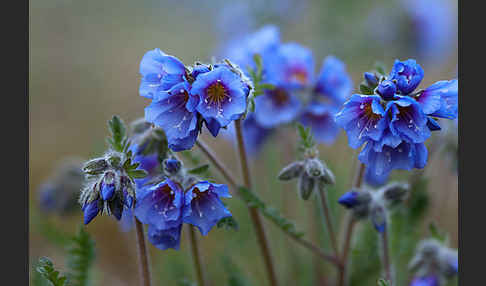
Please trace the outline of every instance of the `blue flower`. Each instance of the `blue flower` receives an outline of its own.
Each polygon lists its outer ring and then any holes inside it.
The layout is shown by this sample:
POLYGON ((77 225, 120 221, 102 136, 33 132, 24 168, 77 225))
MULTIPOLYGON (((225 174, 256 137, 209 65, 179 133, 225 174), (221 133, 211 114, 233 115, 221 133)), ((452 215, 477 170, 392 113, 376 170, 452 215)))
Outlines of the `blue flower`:
POLYGON ((411 97, 403 96, 398 96, 398 99, 388 103, 386 112, 392 116, 389 126, 392 134, 413 143, 421 143, 430 137, 430 130, 427 126, 427 116, 422 110, 420 104, 411 97))
POLYGON ((390 172, 394 169, 399 169, 410 170, 413 168, 421 168, 425 167, 427 160, 427 150, 424 144, 422 143, 415 144, 404 141, 395 147, 380 144, 369 140, 368 142, 361 152, 358 157, 360 161, 364 163, 367 167, 373 170, 377 176, 388 174, 390 172))
POLYGON ((189 84, 186 82, 182 82, 173 86, 170 90, 157 93, 152 102, 149 106, 145 108, 145 120, 156 125, 164 130, 170 148, 175 151, 187 150, 194 146, 198 133, 197 114, 193 109, 197 102, 197 98, 189 94, 189 84))
POLYGON ((401 93, 405 95, 409 94, 415 90, 418 86, 422 80, 424 76, 424 72, 420 65, 418 65, 414 59, 409 59, 403 62, 396 60, 393 67, 388 79, 392 81, 396 81, 397 88, 401 93))
POLYGON ((333 56, 327 56, 324 60, 319 74, 317 80, 315 91, 320 94, 328 97, 332 99, 333 103, 341 104, 351 95, 352 87, 352 81, 346 70, 345 64, 340 60, 333 56))
POLYGON ((271 52, 272 53, 277 49, 280 42, 280 33, 278 27, 271 25, 266 25, 255 32, 244 37, 239 37, 231 42, 227 47, 225 53, 225 57, 238 65, 247 72, 245 68, 250 67, 255 68, 255 64, 253 58, 254 54, 259 54, 265 61, 271 52))
POLYGON ((395 83, 390 80, 384 80, 379 84, 377 88, 377 92, 382 98, 386 100, 390 100, 394 98, 397 90, 395 83))
POLYGON ((221 127, 227 126, 232 120, 239 119, 246 110, 246 100, 248 89, 239 76, 224 65, 220 65, 211 71, 198 75, 196 79, 193 83, 190 91, 192 96, 197 96, 199 101, 196 110, 202 115, 204 119, 208 120, 212 119, 217 121, 221 127))
POLYGON ((310 50, 296 43, 288 43, 284 44, 281 44, 276 51, 268 55, 263 64, 266 71, 267 79, 269 82, 279 87, 291 89, 297 89, 304 88, 313 83, 314 69, 314 61, 312 53, 310 50))
POLYGON ((174 158, 169 158, 165 160, 164 159, 163 165, 164 163, 164 170, 169 174, 174 174, 178 173, 182 166, 181 162, 178 160, 174 158))
POLYGON ((134 214, 142 223, 151 225, 159 230, 165 230, 179 226, 182 222, 182 209, 184 201, 184 194, 179 184, 178 184, 168 179, 156 185, 147 187, 147 191, 141 194, 137 200, 136 205, 134 210, 134 214))
POLYGON ((165 53, 158 49, 154 49, 145 54, 140 64, 140 73, 142 76, 142 80, 139 89, 140 95, 149 98, 153 98, 161 91, 166 91, 176 84, 182 82, 185 74, 185 65, 178 59, 165 53))
POLYGON ((456 79, 448 81, 440 81, 435 83, 418 94, 416 100, 420 103, 425 114, 436 117, 451 119, 457 118, 458 112, 458 81, 456 79))
POLYGON ((231 197, 228 190, 227 186, 220 184, 214 184, 206 181, 202 181, 192 186, 185 194, 185 198, 183 214, 183 221, 198 227, 202 235, 206 235, 217 222, 223 218, 231 216, 231 214, 225 207, 219 197, 231 197))
POLYGON ((96 199, 91 202, 86 204, 82 207, 82 211, 84 212, 84 224, 86 225, 90 222, 97 216, 101 209, 99 201, 99 199, 96 199))
POLYGON ((365 172, 365 176, 364 179, 367 184, 374 187, 378 187, 383 185, 388 181, 390 173, 386 173, 378 175, 376 173, 372 168, 367 167, 365 172))
POLYGON ((165 250, 169 248, 172 248, 179 251, 180 245, 180 239, 182 227, 182 223, 181 225, 171 228, 162 230, 158 229, 152 225, 149 225, 148 230, 148 240, 156 247, 162 250, 165 250))
POLYGON ((359 193, 356 191, 349 191, 351 192, 347 192, 344 194, 338 199, 338 203, 339 203, 347 208, 352 208, 358 204, 359 203, 358 199, 359 193))
POLYGON ((374 140, 380 140, 384 131, 387 126, 387 120, 384 116, 385 112, 381 103, 381 97, 374 95, 364 95, 354 94, 344 105, 343 109, 335 116, 336 123, 340 126, 347 132, 349 145, 353 148, 356 148, 360 146, 369 139, 374 140))
POLYGON ((255 119, 260 125, 266 128, 270 128, 282 124, 288 123, 294 120, 300 114, 301 103, 298 97, 288 90, 280 87, 270 90, 265 90, 264 94, 255 98, 255 119))
POLYGON ((414 278, 411 283, 410 286, 439 286, 439 280, 437 276, 435 275, 427 275, 429 276, 418 277, 414 278))
POLYGON ((317 101, 313 101, 306 107, 302 114, 300 118, 301 123, 306 127, 310 127, 316 141, 320 143, 332 144, 335 140, 339 132, 339 128, 334 120, 334 116, 338 109, 331 105, 322 103, 317 101))

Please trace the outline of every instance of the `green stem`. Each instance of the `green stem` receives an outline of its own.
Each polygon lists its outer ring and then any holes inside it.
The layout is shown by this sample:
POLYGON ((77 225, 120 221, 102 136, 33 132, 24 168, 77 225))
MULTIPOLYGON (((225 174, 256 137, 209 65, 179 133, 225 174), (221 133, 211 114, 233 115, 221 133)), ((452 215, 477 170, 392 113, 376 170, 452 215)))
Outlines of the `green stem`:
POLYGON ((383 263, 385 271, 385 277, 390 283, 390 285, 394 285, 392 283, 391 270, 391 266, 389 254, 388 237, 387 231, 385 230, 382 234, 382 238, 383 258, 383 263))
MULTIPOLYGON (((235 194, 239 195, 238 190, 238 185, 233 175, 229 172, 227 168, 222 162, 214 153, 206 143, 200 139, 196 140, 196 144, 199 148, 206 156, 216 168, 220 172, 224 178, 237 193, 235 194)), ((290 237, 299 244, 311 251, 315 255, 337 266, 339 265, 339 260, 338 258, 328 254, 320 248, 314 244, 300 237, 294 236, 286 232, 283 232, 290 237)))
MULTIPOLYGON (((342 255, 340 260, 341 264, 339 271, 339 281, 338 286, 342 286, 346 285, 346 274, 348 262, 348 255, 351 245, 351 240, 354 227, 356 224, 356 219, 352 216, 348 216, 344 248, 342 249, 342 255)), ((358 168, 353 185, 353 189, 359 189, 361 186, 363 181, 365 169, 365 165, 359 161, 358 168)))
POLYGON ((197 237, 196 234, 195 227, 189 225, 190 241, 191 248, 194 265, 196 271, 198 283, 199 286, 205 286, 206 284, 204 276, 204 273, 202 269, 201 255, 197 237))
MULTIPOLYGON (((269 281, 272 286, 277 286, 278 282, 275 271, 272 257, 265 231, 260 215, 257 209, 253 207, 249 207, 249 210, 252 221, 256 231, 261 252, 264 259, 265 264, 269 281)), ((238 151, 243 179, 245 187, 249 189, 253 189, 252 184, 248 161, 242 131, 241 120, 239 119, 235 121, 235 126, 238 151)))
POLYGON ((321 188, 319 188, 319 195, 323 212, 324 212, 324 216, 325 222, 329 235, 334 252, 335 256, 339 257, 337 242, 334 230, 330 216, 330 213, 327 200, 327 195, 325 190, 321 188))
POLYGON ((141 283, 140 285, 145 286, 150 286, 152 285, 150 276, 149 259, 148 253, 146 245, 143 224, 134 216, 135 224, 135 228, 137 240, 137 245, 139 260, 140 273, 141 283))

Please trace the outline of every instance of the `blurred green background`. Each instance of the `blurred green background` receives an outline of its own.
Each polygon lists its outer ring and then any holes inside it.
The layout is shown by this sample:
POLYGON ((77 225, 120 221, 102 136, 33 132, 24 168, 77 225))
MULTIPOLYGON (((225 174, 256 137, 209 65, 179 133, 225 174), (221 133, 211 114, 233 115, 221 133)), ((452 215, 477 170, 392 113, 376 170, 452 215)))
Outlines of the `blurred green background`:
MULTIPOLYGON (((283 42, 299 42, 314 51, 317 72, 324 57, 331 53, 345 61, 356 87, 361 80, 362 73, 370 69, 376 60, 382 61, 390 68, 395 58, 404 59, 418 56, 410 44, 411 24, 400 20, 406 13, 400 1, 316 0, 275 2, 241 2, 237 7, 236 2, 172 0, 160 1, 106 1, 43 0, 30 2, 30 38, 29 103, 30 123, 29 200, 30 223, 29 256, 32 264, 41 256, 48 256, 64 270, 64 247, 58 242, 59 232, 73 234, 82 219, 81 210, 70 216, 46 215, 39 211, 37 190, 42 182, 49 177, 58 162, 66 156, 76 155, 86 159, 102 154, 106 148, 107 122, 115 113, 128 122, 143 116, 143 108, 150 102, 138 95, 139 76, 138 71, 139 62, 146 51, 157 47, 189 64, 197 60, 209 61, 232 35, 245 32, 237 30, 248 24, 251 31, 264 24, 271 23, 280 26, 283 42), (239 7, 250 7, 248 22, 244 21, 231 11, 241 11, 239 7)), ((296 131, 289 127, 282 127, 251 162, 257 190, 265 201, 276 207, 306 233, 306 237, 326 247, 327 243, 315 202, 297 200, 295 183, 276 182, 276 176, 281 168, 296 157, 296 131)), ((265 285, 266 281, 253 230, 245 206, 237 197, 227 200, 230 209, 241 226, 238 232, 215 229, 201 240, 206 270, 213 285, 225 285, 228 278, 225 259, 229 258, 253 285, 265 285)), ((116 221, 108 217, 99 217, 86 228, 96 240, 97 256, 94 274, 96 285, 137 285, 138 277, 134 233, 121 231, 116 221)), ((458 231, 457 174, 452 171, 450 159, 440 152, 430 158, 424 173, 431 179, 428 188, 431 202, 422 233, 427 235, 426 226, 430 221, 436 221, 438 226, 449 233, 452 247, 457 247, 458 231)), ((328 264, 316 263, 312 254, 289 240, 271 224, 266 222, 273 253, 282 285, 310 285, 326 276, 333 277, 335 272, 328 264)), ((184 277, 195 282, 187 239, 187 231, 183 231, 181 251, 161 251, 150 245, 153 274, 156 285, 174 285, 184 277)), ((343 131, 334 146, 320 146, 321 154, 337 177, 337 185, 330 191, 335 199, 350 186, 357 152, 348 146, 343 131)), ((457 1, 444 1, 452 7, 452 29, 448 29, 450 49, 438 60, 418 60, 426 72, 422 87, 439 80, 457 78, 457 1)), ((234 173, 239 175, 238 161, 231 141, 202 135, 234 173)), ((332 207, 337 224, 343 209, 335 203, 332 207)), ((406 172, 396 172, 397 177, 406 178, 406 172)))

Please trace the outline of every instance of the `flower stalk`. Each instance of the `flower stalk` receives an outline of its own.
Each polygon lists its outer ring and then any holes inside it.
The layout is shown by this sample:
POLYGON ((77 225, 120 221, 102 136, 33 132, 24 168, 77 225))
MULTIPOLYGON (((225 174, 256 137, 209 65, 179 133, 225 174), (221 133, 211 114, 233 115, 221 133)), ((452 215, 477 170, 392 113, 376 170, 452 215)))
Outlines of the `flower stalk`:
POLYGON ((201 286, 206 286, 206 282, 203 271, 200 251, 199 244, 196 234, 195 227, 193 226, 188 226, 190 234, 189 236, 191 248, 192 256, 197 277, 198 285, 201 286))
POLYGON ((139 259, 139 267, 141 283, 140 285, 145 286, 150 286, 152 285, 151 281, 151 277, 149 265, 149 257, 146 245, 144 230, 143 225, 136 217, 134 217, 135 223, 135 229, 137 240, 137 247, 139 259))
MULTIPOLYGON (((278 282, 275 271, 273 260, 266 235, 260 215, 256 208, 252 207, 249 207, 250 215, 257 234, 258 240, 265 264, 267 270, 267 274, 269 279, 272 286, 277 286, 278 282)), ((241 118, 235 121, 236 138, 237 140, 238 152, 240 160, 241 168, 244 184, 248 189, 252 189, 252 184, 246 150, 245 148, 241 125, 241 118)))

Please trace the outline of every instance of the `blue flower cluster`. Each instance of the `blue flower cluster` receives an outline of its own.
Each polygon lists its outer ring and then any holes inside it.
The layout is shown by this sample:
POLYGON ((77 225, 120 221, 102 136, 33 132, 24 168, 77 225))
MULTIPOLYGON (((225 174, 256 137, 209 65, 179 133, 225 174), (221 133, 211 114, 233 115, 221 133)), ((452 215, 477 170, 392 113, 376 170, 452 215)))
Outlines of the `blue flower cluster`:
POLYGON ((170 248, 179 249, 181 232, 183 223, 187 223, 198 227, 202 235, 207 235, 211 228, 223 218, 231 216, 231 214, 222 203, 220 197, 231 197, 228 190, 227 186, 220 184, 216 184, 205 181, 200 181, 192 185, 184 191, 180 183, 167 179, 157 184, 145 187, 144 189, 137 193, 137 201, 134 211, 134 215, 143 223, 148 225, 148 238, 151 243, 158 248, 164 250, 170 248))
MULTIPOLYGON (((276 26, 269 25, 229 45, 225 56, 248 72, 248 68, 256 68, 252 57, 257 53, 263 58, 263 77, 264 83, 272 84, 275 88, 270 90, 265 90, 263 94, 255 98, 255 112, 248 117, 249 122, 244 128, 245 137, 250 137, 253 132, 245 132, 248 129, 264 130, 269 131, 280 125, 299 120, 305 126, 310 127, 317 142, 329 144, 333 143, 339 132, 339 128, 334 121, 334 116, 352 91, 352 82, 342 62, 334 56, 329 56, 324 60, 319 74, 315 76, 315 66, 313 54, 309 49, 296 43, 281 43, 279 30, 276 26)), ((262 144, 263 139, 248 139, 262 144)), ((253 135, 261 137, 260 133, 253 135)))
POLYGON ((145 109, 145 119, 164 130, 170 148, 174 151, 180 151, 192 148, 204 124, 213 136, 217 136, 221 127, 225 127, 234 120, 238 119, 245 113, 247 105, 247 99, 250 89, 250 85, 242 76, 240 72, 230 65, 223 63, 213 65, 197 64, 192 67, 187 67, 178 59, 163 52, 158 49, 146 52, 140 64, 140 72, 142 79, 139 90, 141 96, 152 99, 152 103, 145 109))
POLYGON ((369 73, 365 73, 365 81, 372 92, 368 94, 354 94, 344 105, 342 109, 336 116, 336 123, 347 131, 349 145, 354 149, 366 144, 359 156, 359 160, 365 164, 374 175, 384 177, 394 169, 403 169, 422 168, 426 165, 428 153, 424 143, 430 136, 432 131, 440 130, 437 118, 453 119, 457 117, 458 109, 457 101, 458 91, 458 80, 438 81, 424 90, 415 91, 424 77, 424 70, 412 59, 404 61, 396 60, 390 74, 386 76, 369 73))

